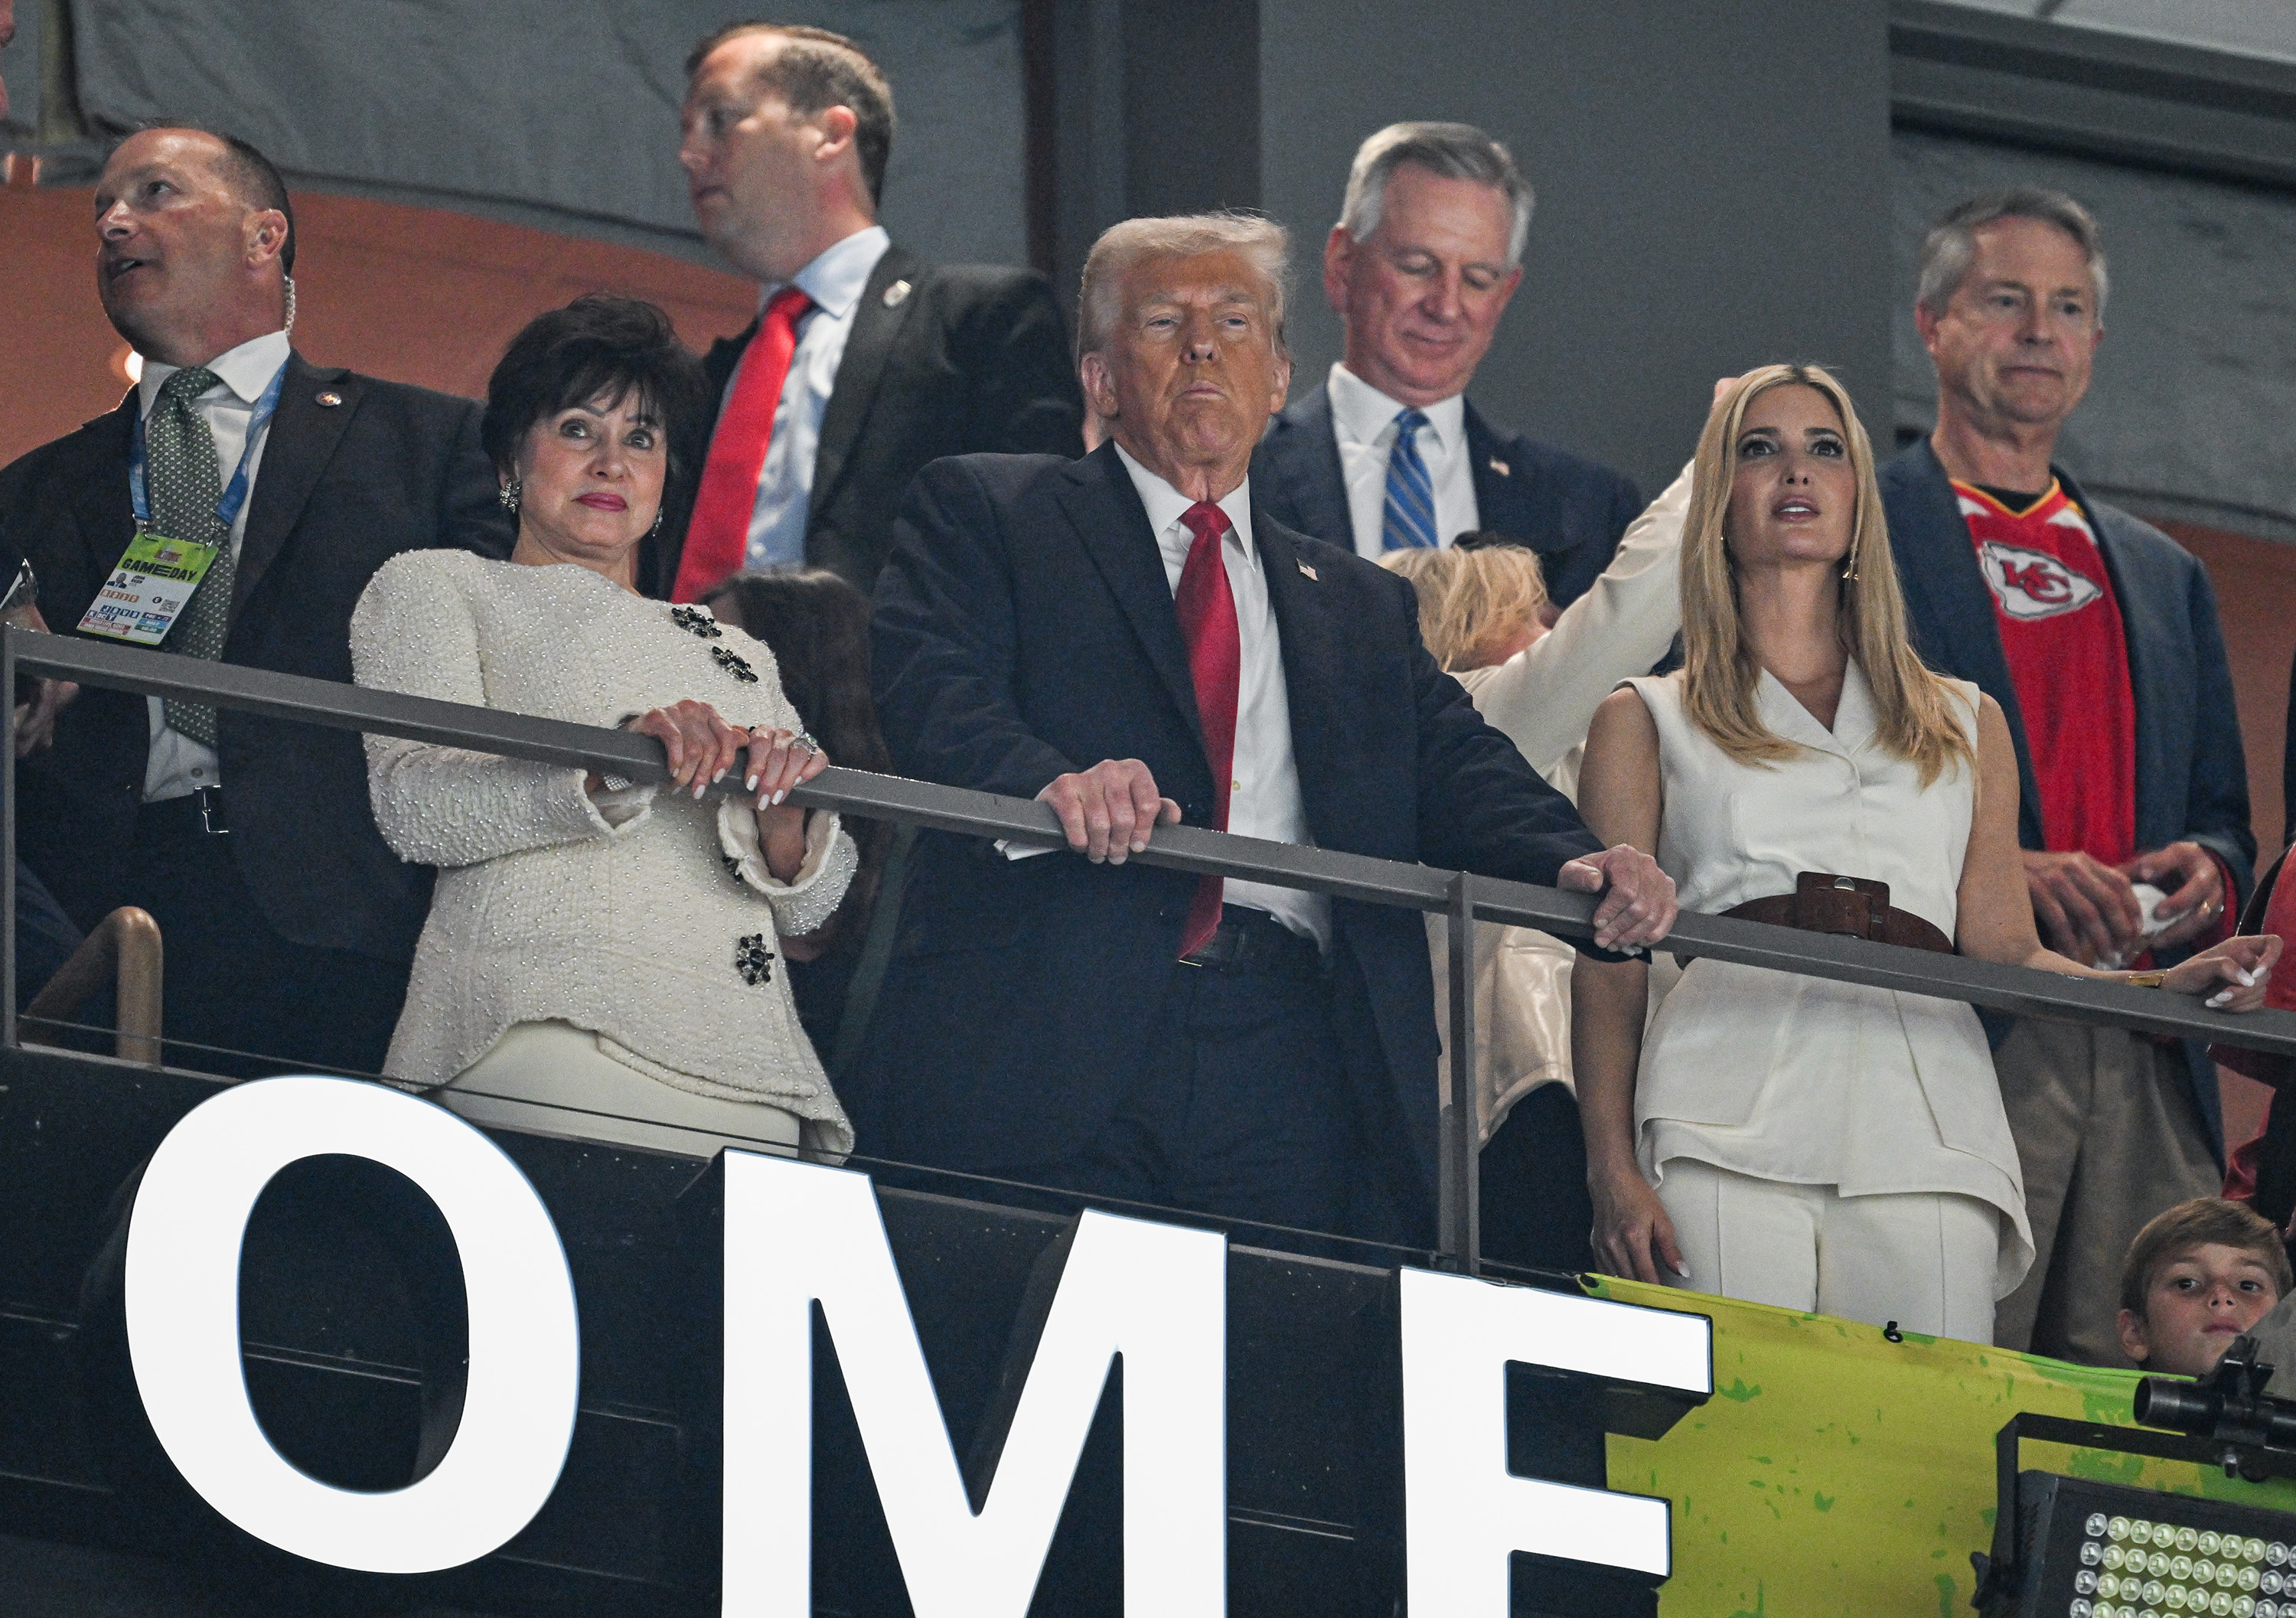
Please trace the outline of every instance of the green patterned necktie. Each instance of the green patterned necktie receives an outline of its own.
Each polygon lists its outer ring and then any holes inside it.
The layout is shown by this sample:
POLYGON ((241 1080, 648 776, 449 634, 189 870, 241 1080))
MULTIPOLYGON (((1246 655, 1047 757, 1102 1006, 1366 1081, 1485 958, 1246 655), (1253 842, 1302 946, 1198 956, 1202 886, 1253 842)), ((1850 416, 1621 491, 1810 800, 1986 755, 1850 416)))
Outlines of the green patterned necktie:
MULTIPOLYGON (((212 661, 219 657, 226 636, 235 565, 228 531, 215 516, 221 490, 219 463, 213 436, 206 422, 193 409, 193 401, 218 382, 216 374, 197 366, 176 371, 165 380, 146 423, 147 473, 152 527, 168 538, 221 546, 220 552, 168 637, 165 651, 212 661)), ((217 742, 217 714, 212 705, 170 698, 162 702, 166 726, 212 750, 217 742)))

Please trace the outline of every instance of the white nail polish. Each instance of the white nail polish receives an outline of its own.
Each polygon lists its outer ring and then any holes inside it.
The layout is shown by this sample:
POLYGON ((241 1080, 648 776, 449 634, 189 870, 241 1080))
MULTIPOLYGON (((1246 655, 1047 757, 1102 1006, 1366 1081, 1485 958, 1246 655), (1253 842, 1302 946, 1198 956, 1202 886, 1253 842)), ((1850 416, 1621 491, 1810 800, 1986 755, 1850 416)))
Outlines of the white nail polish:
POLYGON ((779 806, 787 795, 786 789, 775 791, 772 797, 772 801, 775 806, 779 806))
POLYGON ((2240 981, 2245 986, 2254 986, 2259 980, 2257 973, 2253 970, 2244 969, 2239 973, 2240 981))
POLYGON ((2220 1008, 2228 1003, 2233 997, 2233 991, 2228 989, 2219 992, 2207 1000, 2206 1005, 2208 1008, 2220 1008))
POLYGON ((753 791, 758 787, 758 776, 754 773, 746 777, 745 785, 746 790, 753 791))

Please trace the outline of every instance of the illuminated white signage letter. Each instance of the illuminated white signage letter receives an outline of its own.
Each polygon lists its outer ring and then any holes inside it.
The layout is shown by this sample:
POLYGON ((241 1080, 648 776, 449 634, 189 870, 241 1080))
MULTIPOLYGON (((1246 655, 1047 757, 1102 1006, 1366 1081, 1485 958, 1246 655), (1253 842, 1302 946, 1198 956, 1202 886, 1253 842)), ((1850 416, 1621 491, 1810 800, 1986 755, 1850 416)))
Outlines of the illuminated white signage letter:
POLYGON ((1505 1367, 1510 1360, 1700 1397, 1710 1392, 1710 1324, 1704 1317, 1639 1308, 1416 1269, 1400 1271, 1404 1382, 1407 1604, 1410 1611, 1461 1618, 1507 1618, 1510 1552, 1519 1551, 1604 1565, 1662 1579, 1670 1568, 1668 1501, 1517 1476, 1507 1469, 1505 1367))
POLYGON ((311 1075, 245 1082, 199 1105, 171 1130, 145 1168, 131 1217, 125 1263, 125 1307, 132 1367, 152 1429, 182 1476, 220 1514, 256 1538, 312 1561, 373 1573, 420 1573, 461 1565, 499 1548, 529 1522, 554 1490, 570 1441, 579 1374, 576 1306, 564 1253, 548 1213, 523 1174, 482 1134, 443 1109, 379 1085, 311 1075), (371 1493, 332 1487, 300 1473, 270 1446, 248 1401, 239 1334, 239 1275, 245 1224, 262 1190, 284 1166, 311 1156, 339 1154, 370 1159, 406 1176, 437 1204, 458 1246, 468 1309, 468 1368, 462 1417, 451 1446, 432 1471, 402 1490, 371 1493))
POLYGON ((813 1311, 818 1301, 832 1340, 917 1618, 1024 1618, 1114 1355, 1122 1354, 1124 1597, 1128 1614, 1217 1618, 1225 1612, 1226 1244, 1222 1236, 1086 1211, 1076 1228, 980 1510, 972 1511, 868 1179, 861 1174, 730 1151, 725 1157, 725 1433, 723 1612, 729 1618, 803 1618, 811 1612, 813 1311))

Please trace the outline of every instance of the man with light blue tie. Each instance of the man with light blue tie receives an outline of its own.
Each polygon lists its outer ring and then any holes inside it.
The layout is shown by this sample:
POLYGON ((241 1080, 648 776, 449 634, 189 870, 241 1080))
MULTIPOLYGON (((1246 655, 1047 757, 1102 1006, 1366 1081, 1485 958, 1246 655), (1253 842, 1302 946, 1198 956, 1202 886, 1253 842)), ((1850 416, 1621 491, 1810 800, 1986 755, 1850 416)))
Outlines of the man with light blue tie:
POLYGON ((1557 608, 1578 597, 1603 571, 1643 503, 1631 482, 1596 463, 1489 426, 1464 396, 1517 284, 1534 197, 1505 147, 1471 125, 1414 122, 1389 126, 1363 143, 1350 170, 1341 217, 1325 242, 1324 292, 1345 324, 1344 355, 1325 381, 1276 417, 1255 459, 1255 480, 1280 522, 1375 557, 1388 549, 1449 545, 1465 531, 1489 530, 1538 552, 1557 608))

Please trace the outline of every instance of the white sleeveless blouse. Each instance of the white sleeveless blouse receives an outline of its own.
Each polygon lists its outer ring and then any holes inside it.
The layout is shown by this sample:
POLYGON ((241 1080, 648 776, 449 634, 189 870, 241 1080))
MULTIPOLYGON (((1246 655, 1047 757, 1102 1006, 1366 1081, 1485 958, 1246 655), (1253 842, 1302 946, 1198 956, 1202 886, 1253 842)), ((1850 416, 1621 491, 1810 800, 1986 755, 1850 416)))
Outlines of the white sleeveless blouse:
MULTIPOLYGON (((1768 1180, 1834 1187, 1842 1196, 1891 1193, 1961 1194, 1988 1203, 2004 1214, 1995 1295, 2012 1291, 2032 1261, 2020 1168, 1984 1032, 1967 1004, 1700 958, 1691 963, 1654 1013, 1645 1035, 1636 1095, 1639 1160, 1655 1182, 1671 1158, 1689 1158, 1768 1180)), ((1975 805, 1975 770, 1952 766, 1925 790, 1915 768, 1878 743, 1872 693, 1853 660, 1831 733, 1769 672, 1759 675, 1757 711, 1767 728, 1801 749, 1793 758, 1753 767, 1735 762, 1690 721, 1684 709, 1684 674, 1628 680, 1656 721, 1663 796, 1657 855, 1687 913, 1720 914, 1751 899, 1793 892, 1799 872, 1824 872, 1887 882, 1892 904, 1955 936, 1958 888, 1975 805)), ((1950 680, 1974 752, 1979 691, 1971 682, 1950 680)))

